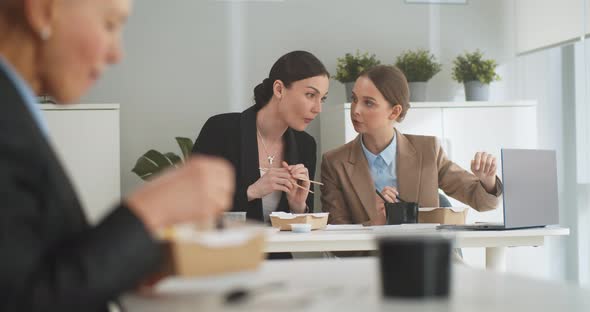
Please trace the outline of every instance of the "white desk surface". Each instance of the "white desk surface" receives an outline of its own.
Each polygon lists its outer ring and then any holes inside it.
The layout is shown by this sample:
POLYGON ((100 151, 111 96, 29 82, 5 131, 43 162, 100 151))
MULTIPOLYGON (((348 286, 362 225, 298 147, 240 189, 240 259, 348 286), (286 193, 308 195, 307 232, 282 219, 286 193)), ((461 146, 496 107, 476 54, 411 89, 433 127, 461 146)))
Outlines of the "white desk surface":
POLYGON ((396 230, 375 232, 370 230, 350 230, 332 231, 318 230, 307 233, 295 233, 288 231, 284 231, 273 233, 267 236, 266 252, 298 252, 351 251, 376 250, 375 238, 379 235, 445 235, 454 236, 456 248, 477 247, 538 246, 544 245, 544 238, 550 236, 564 236, 569 235, 569 229, 560 227, 541 228, 495 231, 485 231, 413 230, 402 231, 396 230))
POLYGON ((190 279, 170 278, 161 283, 152 297, 129 295, 123 298, 123 302, 129 312, 138 311, 147 312, 164 311, 168 312, 187 311, 284 311, 364 311, 455 311, 459 312, 514 311, 554 312, 559 311, 590 311, 590 290, 563 283, 539 280, 479 270, 460 265, 453 265, 452 293, 449 300, 436 301, 381 300, 378 260, 374 258, 350 258, 339 260, 309 259, 303 260, 267 261, 255 272, 232 274, 212 278, 190 279), (283 282, 281 286, 255 292, 249 299, 242 303, 233 305, 224 303, 224 294, 237 288, 267 284, 271 282, 283 282))

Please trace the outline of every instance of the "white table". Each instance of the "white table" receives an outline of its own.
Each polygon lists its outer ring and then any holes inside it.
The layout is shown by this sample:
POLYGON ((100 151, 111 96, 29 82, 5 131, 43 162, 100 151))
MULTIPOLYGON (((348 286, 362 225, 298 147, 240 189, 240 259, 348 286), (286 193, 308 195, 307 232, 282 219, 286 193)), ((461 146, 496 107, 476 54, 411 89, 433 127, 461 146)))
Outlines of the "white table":
POLYGON ((518 246, 543 246, 546 237, 553 236, 564 236, 569 235, 569 229, 560 227, 546 227, 529 229, 494 231, 473 231, 425 230, 410 230, 406 231, 398 230, 385 231, 359 230, 333 231, 317 230, 310 233, 295 233, 288 231, 284 231, 268 234, 265 252, 315 252, 338 251, 371 251, 377 248, 375 239, 377 235, 449 235, 455 237, 455 248, 485 247, 486 263, 486 268, 495 271, 505 271, 506 265, 506 248, 518 246))
POLYGON ((377 258, 352 258, 339 260, 311 259, 302 260, 270 261, 265 262, 258 271, 228 275, 214 278, 188 279, 168 279, 159 285, 156 294, 152 297, 129 295, 123 298, 123 302, 129 312, 140 311, 144 312, 217 311, 316 311, 320 312, 335 311, 341 312, 348 311, 430 311, 435 312, 442 311, 473 312, 500 311, 504 312, 515 311, 553 312, 560 311, 590 311, 590 291, 571 284, 539 280, 480 270, 461 265, 453 265, 452 294, 448 300, 438 301, 420 301, 386 300, 381 299, 378 263, 377 258), (239 304, 229 305, 224 302, 224 296, 228 291, 241 287, 254 287, 275 282, 284 284, 256 292, 247 300, 239 304))

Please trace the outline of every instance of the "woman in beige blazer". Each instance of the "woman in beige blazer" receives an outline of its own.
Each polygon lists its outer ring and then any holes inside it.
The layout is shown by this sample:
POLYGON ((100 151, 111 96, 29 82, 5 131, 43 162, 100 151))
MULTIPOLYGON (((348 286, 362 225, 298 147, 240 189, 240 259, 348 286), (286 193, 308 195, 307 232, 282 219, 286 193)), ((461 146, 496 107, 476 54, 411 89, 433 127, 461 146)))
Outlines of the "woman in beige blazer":
POLYGON ((356 81, 352 92, 351 117, 355 129, 359 134, 356 139, 323 155, 321 167, 322 193, 321 199, 323 211, 330 213, 329 220, 330 224, 351 224, 380 225, 385 224, 384 202, 376 195, 375 190, 379 189, 388 201, 396 202, 398 197, 405 201, 417 202, 422 207, 439 207, 438 189, 442 189, 446 194, 480 211, 493 210, 497 205, 502 186, 496 175, 496 158, 488 153, 477 152, 471 162, 471 173, 449 160, 435 137, 403 134, 395 128, 396 122, 401 122, 409 109, 409 92, 406 78, 400 70, 392 66, 378 66, 362 74, 356 81))

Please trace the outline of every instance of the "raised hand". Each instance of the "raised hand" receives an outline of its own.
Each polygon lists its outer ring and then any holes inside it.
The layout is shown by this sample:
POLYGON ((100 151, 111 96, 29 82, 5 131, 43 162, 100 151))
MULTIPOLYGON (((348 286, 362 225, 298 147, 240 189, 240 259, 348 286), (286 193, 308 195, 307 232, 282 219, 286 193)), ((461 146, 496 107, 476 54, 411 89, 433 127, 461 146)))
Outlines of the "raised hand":
POLYGON ((249 186, 247 191, 248 199, 251 200, 263 197, 275 191, 280 191, 290 193, 294 187, 295 180, 292 177, 288 169, 284 168, 268 168, 265 172, 255 183, 249 186))
POLYGON ((302 164, 290 165, 283 161, 282 166, 289 171, 293 180, 299 187, 294 187, 291 192, 287 194, 287 198, 292 211, 298 213, 303 213, 306 209, 306 200, 308 196, 310 188, 309 176, 309 172, 307 168, 302 164))
POLYGON ((471 160, 471 171, 481 180, 482 185, 488 193, 494 193, 496 188, 496 176, 497 164, 496 157, 490 154, 483 152, 477 152, 475 155, 473 160, 471 160))
POLYGON ((129 207, 144 223, 149 230, 153 232, 165 227, 180 223, 206 220, 215 216, 230 208, 233 198, 235 183, 235 174, 230 163, 222 159, 205 156, 195 156, 190 159, 180 168, 167 171, 147 183, 128 197, 126 201, 129 207))

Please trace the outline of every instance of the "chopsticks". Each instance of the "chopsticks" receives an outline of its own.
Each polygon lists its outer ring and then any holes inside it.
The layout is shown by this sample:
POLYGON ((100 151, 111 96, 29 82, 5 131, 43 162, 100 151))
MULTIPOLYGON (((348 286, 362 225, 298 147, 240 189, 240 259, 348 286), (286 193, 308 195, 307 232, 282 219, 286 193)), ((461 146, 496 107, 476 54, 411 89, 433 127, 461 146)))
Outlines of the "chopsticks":
POLYGON ((311 189, 307 189, 297 184, 293 184, 297 187, 303 189, 307 191, 312 194, 314 194, 314 193, 311 189))
MULTIPOLYGON (((323 185, 323 183, 307 179, 299 179, 297 180, 306 181, 314 184, 323 185)), ((308 191, 309 193, 313 194, 315 193, 311 190, 309 190, 297 184, 294 185, 297 187, 308 191)), ((264 168, 262 167, 258 169, 265 172, 269 170, 271 168, 264 168)))
MULTIPOLYGON (((299 179, 297 180, 306 181, 314 184, 321 185, 323 186, 324 184, 320 182, 307 179, 299 179)), ((260 169, 259 167, 259 170, 263 171, 267 171, 271 168, 265 168, 261 167, 260 169)))

